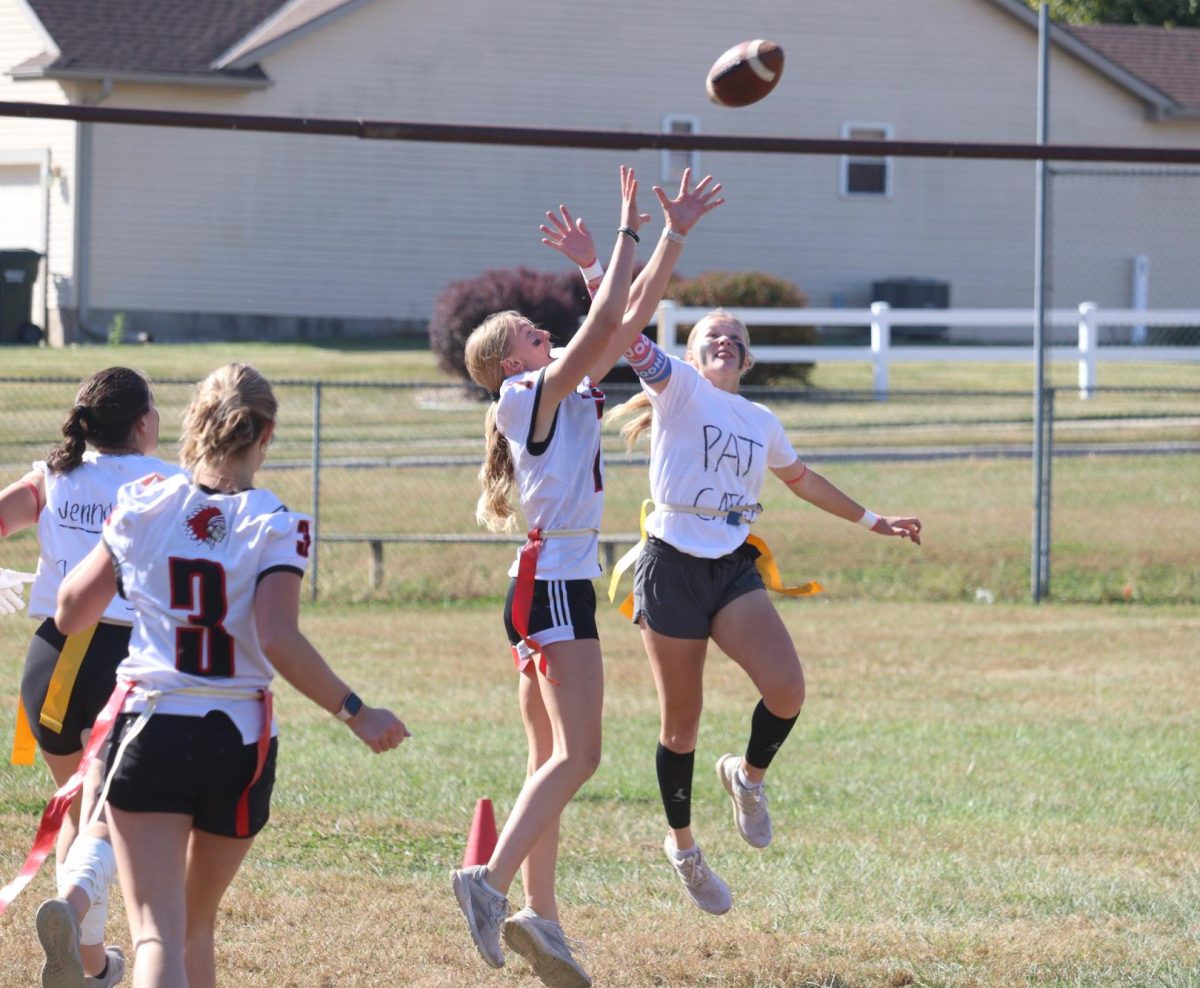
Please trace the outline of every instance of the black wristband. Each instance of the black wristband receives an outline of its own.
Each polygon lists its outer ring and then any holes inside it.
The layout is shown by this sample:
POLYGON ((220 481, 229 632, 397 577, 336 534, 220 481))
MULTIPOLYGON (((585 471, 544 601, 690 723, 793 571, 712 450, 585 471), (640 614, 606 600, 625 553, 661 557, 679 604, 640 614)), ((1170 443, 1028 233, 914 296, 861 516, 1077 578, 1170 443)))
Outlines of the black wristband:
POLYGON ((629 227, 621 227, 617 230, 619 234, 624 234, 631 238, 636 243, 640 243, 640 239, 637 233, 629 227))

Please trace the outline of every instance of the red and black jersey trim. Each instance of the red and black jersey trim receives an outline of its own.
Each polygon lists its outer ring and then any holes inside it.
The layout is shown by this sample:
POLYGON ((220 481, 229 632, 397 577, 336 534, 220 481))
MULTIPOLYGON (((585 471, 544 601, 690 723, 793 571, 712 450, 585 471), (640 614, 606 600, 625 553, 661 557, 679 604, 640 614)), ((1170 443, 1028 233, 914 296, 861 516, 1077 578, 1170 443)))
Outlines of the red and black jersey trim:
POLYGON ((545 439, 535 442, 532 437, 538 416, 538 412, 543 391, 545 368, 538 374, 529 429, 526 439, 526 447, 531 456, 540 456, 548 449, 555 433, 559 409, 557 406, 549 431, 545 439))

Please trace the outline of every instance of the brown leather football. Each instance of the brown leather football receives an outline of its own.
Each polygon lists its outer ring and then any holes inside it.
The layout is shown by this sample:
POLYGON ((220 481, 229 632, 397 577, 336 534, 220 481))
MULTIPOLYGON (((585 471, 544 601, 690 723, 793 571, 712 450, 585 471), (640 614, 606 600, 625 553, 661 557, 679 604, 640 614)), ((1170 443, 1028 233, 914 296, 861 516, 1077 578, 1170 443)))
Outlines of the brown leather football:
POLYGON ((730 48, 717 59, 708 73, 706 87, 710 99, 718 104, 730 107, 743 107, 759 101, 771 92, 778 82, 782 72, 784 61, 784 51, 774 42, 759 39, 740 43, 730 48))

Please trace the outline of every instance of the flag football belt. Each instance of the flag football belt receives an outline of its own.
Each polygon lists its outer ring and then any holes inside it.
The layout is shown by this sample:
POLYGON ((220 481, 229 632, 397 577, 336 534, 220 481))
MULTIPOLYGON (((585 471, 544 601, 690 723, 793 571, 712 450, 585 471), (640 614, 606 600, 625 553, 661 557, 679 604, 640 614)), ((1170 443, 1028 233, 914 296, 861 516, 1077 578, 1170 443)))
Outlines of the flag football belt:
MULTIPOLYGON (((50 678, 42 709, 38 715, 38 721, 44 727, 57 733, 62 732, 68 706, 78 674, 98 626, 94 625, 81 632, 66 636, 50 678)), ((18 698, 17 716, 10 761, 12 765, 33 766, 37 746, 33 736, 23 702, 18 698)), ((104 620, 100 623, 129 627, 128 622, 104 620)))
MULTIPOLYGON (((725 514, 727 525, 752 524, 763 509, 761 504, 736 506, 723 509, 707 508, 690 505, 660 505, 649 499, 642 501, 639 521, 640 541, 624 554, 614 566, 609 585, 608 599, 614 602, 621 576, 634 564, 647 542, 646 520, 651 511, 666 511, 700 515, 711 518, 725 514)), ((768 590, 787 596, 806 596, 824 591, 822 585, 815 580, 796 586, 787 586, 783 583, 774 555, 763 539, 751 534, 745 540, 760 553, 754 563, 768 590)), ((633 593, 631 591, 619 606, 620 612, 632 621, 634 617, 633 593)))
POLYGON ((514 645, 513 654, 515 666, 522 672, 529 674, 534 665, 533 654, 538 656, 536 667, 547 680, 555 685, 559 685, 548 673, 548 664, 542 648, 529 634, 529 620, 532 607, 538 559, 545 540, 555 538, 580 537, 598 535, 599 530, 594 528, 545 530, 534 528, 527 533, 527 540, 518 551, 518 570, 512 608, 512 623, 522 641, 532 654, 526 657, 521 657, 514 645))
POLYGON ((71 777, 54 794, 44 810, 32 847, 17 877, 0 890, 0 914, 30 882, 56 843, 59 832, 72 802, 81 790, 91 763, 109 736, 129 694, 135 691, 146 698, 147 705, 123 739, 93 810, 92 820, 96 819, 105 802, 112 779, 128 746, 153 715, 160 699, 166 695, 206 696, 226 700, 261 701, 264 705, 263 725, 257 743, 257 757, 254 775, 239 798, 236 814, 236 832, 239 837, 249 836, 249 793, 261 776, 270 747, 273 704, 271 690, 257 690, 190 687, 168 690, 144 690, 131 680, 121 679, 94 724, 78 765, 71 777))

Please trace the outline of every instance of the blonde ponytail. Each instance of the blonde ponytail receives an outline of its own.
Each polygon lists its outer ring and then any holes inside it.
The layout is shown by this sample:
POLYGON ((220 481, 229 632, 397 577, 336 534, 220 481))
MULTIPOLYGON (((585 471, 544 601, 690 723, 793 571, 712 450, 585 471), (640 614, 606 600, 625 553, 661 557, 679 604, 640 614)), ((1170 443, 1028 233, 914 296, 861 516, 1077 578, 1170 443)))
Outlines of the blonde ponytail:
POLYGON ((217 369, 198 385, 184 416, 180 450, 180 462, 185 468, 194 472, 201 464, 216 464, 238 457, 258 440, 266 426, 276 420, 277 402, 269 383, 252 365, 233 363, 217 369))
POLYGON ((496 424, 498 402, 492 401, 485 415, 485 456, 479 471, 479 478, 482 492, 477 502, 475 516, 477 523, 495 532, 516 530, 516 515, 510 499, 511 490, 515 480, 515 471, 506 441, 496 424))
POLYGON ((505 376, 502 363, 507 353, 513 333, 527 320, 516 311, 508 310, 490 316, 470 334, 465 346, 464 356, 466 367, 472 379, 493 397, 485 416, 485 456, 479 471, 481 494, 477 503, 475 515, 477 522, 492 531, 511 531, 516 529, 516 515, 511 502, 511 492, 515 479, 515 471, 507 443, 496 423, 499 392, 505 376))
POLYGON ((608 422, 619 422, 626 420, 620 429, 620 433, 625 442, 627 449, 632 450, 644 432, 652 426, 653 410, 648 395, 644 392, 639 392, 627 401, 615 407, 605 417, 608 422))

